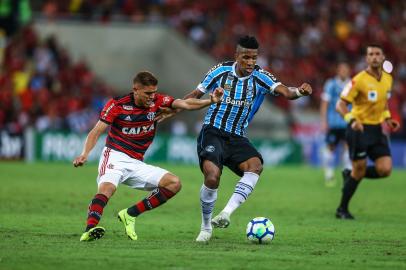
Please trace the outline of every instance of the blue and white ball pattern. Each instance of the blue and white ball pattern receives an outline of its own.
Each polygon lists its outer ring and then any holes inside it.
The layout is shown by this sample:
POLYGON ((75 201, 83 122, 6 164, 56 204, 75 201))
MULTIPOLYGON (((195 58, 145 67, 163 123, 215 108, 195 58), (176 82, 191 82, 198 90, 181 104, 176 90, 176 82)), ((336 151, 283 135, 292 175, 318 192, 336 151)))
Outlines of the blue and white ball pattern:
POLYGON ((269 243, 273 240, 275 233, 275 228, 273 224, 270 220, 270 219, 263 217, 257 217, 253 219, 247 224, 246 233, 247 239, 251 242, 261 244, 265 244, 269 243))

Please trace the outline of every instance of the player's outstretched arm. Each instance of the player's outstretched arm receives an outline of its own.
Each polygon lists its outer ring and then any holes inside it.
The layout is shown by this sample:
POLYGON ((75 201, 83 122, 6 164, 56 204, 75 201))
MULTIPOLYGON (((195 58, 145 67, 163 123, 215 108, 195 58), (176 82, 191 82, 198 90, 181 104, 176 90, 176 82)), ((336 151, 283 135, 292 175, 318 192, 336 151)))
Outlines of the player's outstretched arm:
POLYGON ((94 127, 88 134, 81 154, 73 160, 73 165, 76 167, 84 165, 84 164, 87 160, 89 154, 96 144, 99 137, 107 128, 109 125, 99 120, 94 127))
POLYGON ((193 98, 183 99, 179 99, 175 100, 172 104, 173 109, 195 110, 197 110, 208 106, 214 103, 219 103, 221 100, 223 96, 224 90, 221 88, 216 88, 210 95, 210 99, 199 99, 193 98))
POLYGON ((304 83, 299 87, 288 87, 282 84, 278 85, 275 89, 275 93, 276 92, 282 95, 286 98, 292 100, 296 99, 303 96, 308 96, 312 94, 312 88, 308 83, 304 83))
MULTIPOLYGON (((183 110, 181 109, 174 109, 167 107, 161 107, 155 118, 156 121, 161 122, 168 118, 172 117, 177 113, 183 110)), ((191 98, 200 99, 204 94, 203 92, 198 89, 195 89, 185 96, 183 99, 187 99, 191 98)))

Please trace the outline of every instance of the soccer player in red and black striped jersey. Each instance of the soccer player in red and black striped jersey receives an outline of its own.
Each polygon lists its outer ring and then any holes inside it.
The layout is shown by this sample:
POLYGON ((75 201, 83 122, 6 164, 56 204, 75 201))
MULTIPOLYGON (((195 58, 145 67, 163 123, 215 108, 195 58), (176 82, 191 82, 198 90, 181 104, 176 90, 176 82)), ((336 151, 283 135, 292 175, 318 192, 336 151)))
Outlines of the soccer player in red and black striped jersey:
POLYGON ((157 87, 158 81, 152 73, 144 71, 137 74, 133 81, 133 91, 125 96, 109 100, 102 111, 99 120, 87 136, 82 153, 74 159, 73 164, 76 167, 84 165, 90 152, 95 145, 100 135, 110 126, 105 147, 100 158, 97 181, 98 185, 98 191, 89 205, 87 223, 85 231, 79 241, 89 241, 97 239, 104 235, 105 229, 98 225, 108 200, 115 192, 119 183, 124 184, 136 189, 151 191, 149 196, 130 207, 122 210, 118 214, 118 218, 124 225, 127 236, 133 240, 137 239, 134 226, 136 217, 144 212, 160 206, 181 190, 181 184, 179 178, 166 170, 143 162, 143 156, 152 142, 155 135, 157 122, 155 118, 157 112, 162 108, 167 107, 175 109, 196 110, 220 102, 223 95, 223 88, 216 89, 209 99, 202 100, 196 99, 175 99, 170 96, 157 93, 157 87))

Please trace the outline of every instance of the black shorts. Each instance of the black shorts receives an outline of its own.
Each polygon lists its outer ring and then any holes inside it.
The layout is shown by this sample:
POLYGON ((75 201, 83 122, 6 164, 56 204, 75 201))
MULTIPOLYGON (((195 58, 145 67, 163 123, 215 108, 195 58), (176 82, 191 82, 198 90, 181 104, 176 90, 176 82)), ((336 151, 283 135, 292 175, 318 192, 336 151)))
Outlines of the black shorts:
POLYGON ((331 128, 333 129, 329 129, 326 135, 326 144, 332 146, 336 146, 340 143, 339 142, 347 140, 346 139, 345 133, 346 135, 346 129, 344 128, 331 128))
POLYGON ((226 166, 231 170, 238 175, 241 176, 245 173, 239 169, 239 165, 243 162, 253 157, 258 157, 263 164, 262 156, 254 147, 247 138, 224 131, 209 125, 204 125, 201 130, 197 140, 197 150, 201 171, 202 170, 203 160, 209 160, 215 164, 222 170, 224 164, 226 166))
POLYGON ((388 138, 382 131, 381 125, 364 125, 364 131, 362 132, 353 130, 350 125, 347 126, 346 137, 349 148, 350 160, 359 160, 364 159, 368 157, 372 160, 375 161, 377 158, 391 155, 389 145, 388 138))

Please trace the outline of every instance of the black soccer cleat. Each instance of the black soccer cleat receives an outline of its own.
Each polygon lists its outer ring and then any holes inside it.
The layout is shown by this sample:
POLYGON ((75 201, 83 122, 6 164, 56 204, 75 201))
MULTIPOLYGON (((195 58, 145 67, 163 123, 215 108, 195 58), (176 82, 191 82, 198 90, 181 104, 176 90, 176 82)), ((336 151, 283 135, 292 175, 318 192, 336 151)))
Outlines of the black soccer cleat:
POLYGON ((353 215, 347 210, 341 209, 343 208, 338 208, 336 211, 336 218, 340 219, 353 220, 355 219, 353 215))

